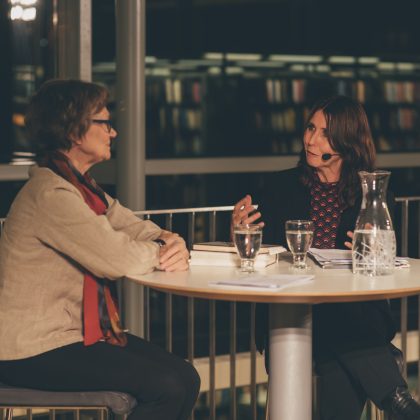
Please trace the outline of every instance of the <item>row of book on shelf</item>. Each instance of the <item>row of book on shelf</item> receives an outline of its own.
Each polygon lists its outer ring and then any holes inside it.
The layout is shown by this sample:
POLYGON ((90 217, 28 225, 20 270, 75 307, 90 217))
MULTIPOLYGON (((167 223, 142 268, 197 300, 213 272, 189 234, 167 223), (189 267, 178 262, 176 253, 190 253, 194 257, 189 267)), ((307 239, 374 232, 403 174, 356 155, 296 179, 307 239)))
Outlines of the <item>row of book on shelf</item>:
MULTIPOLYGON (((420 82, 416 81, 402 81, 388 80, 382 81, 343 79, 336 80, 332 79, 330 89, 341 95, 350 96, 362 102, 382 100, 388 103, 407 103, 412 104, 420 101, 420 82), (377 97, 379 93, 382 97, 377 97)), ((265 81, 266 89, 266 99, 268 103, 292 103, 299 104, 311 102, 310 93, 311 88, 320 82, 309 79, 274 79, 270 78, 265 81)))
MULTIPOLYGON (((257 110, 254 114, 254 119, 255 129, 260 130, 268 130, 285 133, 292 133, 301 130, 309 113, 309 108, 297 109, 290 107, 278 110, 266 111, 257 110)), ((417 109, 401 107, 392 109, 368 110, 372 129, 376 131, 385 132, 391 130, 412 130, 416 128, 419 122, 419 118, 417 109)), ((203 109, 177 108, 167 108, 163 106, 159 108, 159 129, 162 133, 169 129, 182 130, 201 130, 203 127, 203 109)))
POLYGON ((283 110, 278 110, 264 113, 259 111, 255 112, 255 124, 257 129, 269 129, 274 131, 285 132, 295 132, 298 128, 298 126, 303 126, 303 122, 306 114, 308 113, 304 112, 302 116, 303 120, 300 122, 299 116, 295 109, 291 108, 287 108, 283 110))
MULTIPOLYGON (((206 142, 203 133, 191 132, 189 136, 186 132, 176 132, 160 138, 158 144, 166 143, 166 146, 157 149, 152 145, 148 143, 148 149, 151 157, 154 158, 194 156, 208 156, 214 150, 219 154, 219 149, 212 149, 213 145, 206 142)), ((258 153, 263 154, 270 153, 277 156, 279 155, 298 154, 302 149, 302 140, 300 135, 286 135, 281 132, 274 133, 261 136, 258 143, 258 153)), ((402 133, 396 134, 391 137, 383 135, 375 135, 374 138, 377 152, 398 152, 420 150, 420 138, 414 131, 410 134, 402 133)), ((254 156, 256 150, 254 148, 254 156)))
POLYGON ((199 130, 203 127, 202 109, 174 108, 170 108, 160 107, 159 112, 159 128, 162 132, 169 128, 178 129, 195 130, 199 130))
MULTIPOLYGON (((325 79, 270 77, 261 77, 260 82, 251 79, 249 86, 245 83, 229 84, 227 92, 224 88, 223 93, 229 95, 229 91, 235 90, 246 89, 249 97, 259 98, 269 104, 306 104, 314 102, 314 92, 318 92, 320 82, 330 92, 353 97, 363 103, 381 101, 392 104, 401 103, 413 104, 420 101, 420 81, 414 80, 391 80, 369 79, 325 79)), ((206 85, 203 78, 191 77, 177 77, 171 76, 147 79, 146 92, 147 102, 177 104, 189 103, 198 105, 204 100, 206 85)))
MULTIPOLYGON (((288 133, 301 130, 309 114, 309 108, 297 109, 289 107, 279 110, 274 110, 267 112, 255 111, 255 128, 262 129, 288 133)), ((374 110, 370 109, 368 111, 370 118, 371 126, 373 130, 384 132, 391 130, 413 130, 418 126, 419 120, 419 114, 417 109, 404 107, 396 107, 398 108, 374 110)))
POLYGON ((302 79, 294 79, 290 80, 274 79, 270 78, 266 80, 266 89, 267 101, 270 103, 284 103, 293 102, 297 104, 307 101, 306 86, 307 81, 302 79))
POLYGON ((157 103, 165 102, 169 104, 180 104, 185 103, 200 104, 203 98, 204 85, 202 81, 195 78, 176 78, 168 77, 166 78, 154 78, 146 79, 146 94, 147 102, 159 102, 157 103))

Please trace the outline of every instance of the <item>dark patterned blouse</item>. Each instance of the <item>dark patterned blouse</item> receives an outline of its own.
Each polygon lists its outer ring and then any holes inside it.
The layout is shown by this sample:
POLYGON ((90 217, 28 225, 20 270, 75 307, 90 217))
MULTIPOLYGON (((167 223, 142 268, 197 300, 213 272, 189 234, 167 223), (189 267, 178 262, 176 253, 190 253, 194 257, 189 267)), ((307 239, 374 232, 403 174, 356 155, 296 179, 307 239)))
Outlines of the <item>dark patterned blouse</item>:
POLYGON ((311 187, 311 204, 310 217, 314 224, 314 237, 312 247, 317 248, 335 248, 335 244, 338 226, 340 222, 341 214, 344 208, 339 202, 338 193, 338 183, 323 183, 318 179, 316 179, 311 187))

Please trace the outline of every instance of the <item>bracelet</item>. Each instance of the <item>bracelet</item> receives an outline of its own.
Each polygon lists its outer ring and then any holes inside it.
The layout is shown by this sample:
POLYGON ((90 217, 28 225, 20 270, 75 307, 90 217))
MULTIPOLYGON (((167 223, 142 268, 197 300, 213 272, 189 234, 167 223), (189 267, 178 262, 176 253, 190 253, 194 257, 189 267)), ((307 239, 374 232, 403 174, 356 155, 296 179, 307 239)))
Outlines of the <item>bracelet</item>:
POLYGON ((159 239, 155 239, 152 241, 158 244, 160 248, 166 245, 166 243, 163 239, 157 238, 159 239))

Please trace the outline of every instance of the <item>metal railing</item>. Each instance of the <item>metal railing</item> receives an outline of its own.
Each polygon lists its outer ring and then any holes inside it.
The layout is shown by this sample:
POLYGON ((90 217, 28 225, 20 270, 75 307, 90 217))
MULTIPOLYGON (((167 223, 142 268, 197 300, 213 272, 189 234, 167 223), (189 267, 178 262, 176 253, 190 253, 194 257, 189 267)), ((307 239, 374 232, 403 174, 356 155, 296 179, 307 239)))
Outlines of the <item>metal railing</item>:
MULTIPOLYGON (((216 328, 218 303, 213 300, 204 302, 200 299, 176 297, 186 301, 186 358, 196 366, 202 379, 202 390, 209 394, 206 402, 208 413, 203 417, 216 420, 216 389, 229 389, 229 419, 234 420, 238 419, 238 408, 237 387, 246 385, 250 387, 249 419, 257 420, 257 383, 264 383, 266 379, 262 357, 257 354, 254 341, 255 323, 255 304, 249 304, 248 321, 248 345, 238 350, 238 315, 244 315, 238 309, 239 304, 235 302, 229 303, 229 350, 223 354, 216 354, 217 334, 216 328), (196 328, 195 321, 198 303, 207 305, 208 317, 208 347, 207 354, 197 356, 196 347, 196 328)), ((221 233, 227 240, 229 219, 233 206, 194 208, 135 212, 139 217, 154 220, 167 229, 177 231, 177 217, 184 217, 181 223, 188 246, 198 241, 215 241, 221 233), (219 221, 224 215, 225 219, 220 225, 219 221), (188 220, 185 227, 185 216, 188 220)), ((409 362, 418 362, 417 392, 420 396, 420 317, 418 313, 420 296, 413 299, 404 298, 393 300, 400 303, 401 323, 401 331, 396 340, 404 353, 404 374, 406 375, 407 357, 409 362), (408 331, 409 309, 413 308, 417 316, 417 330, 408 331)), ((396 199, 398 217, 396 223, 400 256, 420 257, 420 197, 401 197, 396 199)), ((154 305, 161 305, 161 301, 152 297, 164 296, 165 313, 164 318, 164 345, 168 351, 174 351, 174 321, 173 316, 174 308, 173 295, 154 291, 145 287, 144 301, 145 339, 151 339, 154 327, 151 313, 154 305)), ((0 219, 0 234, 5 220, 0 219)))
MULTIPOLYGON (((203 382, 202 390, 208 391, 208 419, 216 419, 216 390, 228 386, 230 390, 229 395, 230 404, 229 419, 234 420, 238 419, 237 400, 237 388, 238 382, 243 382, 243 378, 237 381, 238 372, 237 365, 237 335, 238 331, 237 324, 238 310, 236 302, 229 302, 229 366, 228 375, 224 369, 226 362, 225 357, 216 355, 216 328, 217 304, 215 300, 208 300, 208 363, 204 362, 206 358, 196 358, 194 348, 195 338, 194 319, 196 302, 200 299, 190 298, 184 298, 187 302, 187 357, 190 362, 195 364, 198 369, 203 382), (222 368, 218 370, 219 375, 226 375, 230 379, 222 379, 216 382, 216 372, 217 364, 222 368), (206 367, 208 371, 206 376, 206 367)), ((212 241, 216 240, 218 228, 218 217, 223 213, 227 213, 229 221, 233 206, 196 208, 169 210, 147 211, 135 212, 138 216, 148 219, 161 215, 165 215, 165 228, 173 231, 175 215, 188 215, 187 242, 190 249, 196 241, 197 237, 195 226, 198 217, 207 217, 207 232, 201 232, 199 241, 212 241)), ((257 355, 254 341, 255 323, 255 304, 250 304, 249 319, 249 334, 248 347, 241 360, 241 372, 244 368, 244 364, 249 363, 249 379, 246 384, 250 386, 250 402, 251 418, 257 419, 257 355)), ((171 293, 165 293, 165 313, 166 349, 172 352, 173 298, 171 293)), ((150 289, 145 288, 144 312, 146 339, 150 339, 150 306, 150 289)), ((265 381, 266 377, 263 368, 262 358, 260 358, 260 381, 265 381)), ((229 232, 228 227, 224 229, 229 232)), ((194 419, 194 412, 191 418, 194 419)))
MULTIPOLYGON (((400 219, 399 240, 400 238, 400 255, 420 258, 420 197, 397 197, 396 202, 401 212, 400 219)), ((404 355, 404 377, 407 377, 407 358, 409 355, 408 342, 408 325, 409 299, 406 297, 400 299, 401 305, 400 314, 401 318, 400 325, 400 347, 404 355)), ((420 303, 420 296, 417 296, 417 302, 411 300, 412 305, 417 307, 417 332, 416 337, 412 335, 412 349, 416 344, 417 350, 416 359, 418 364, 417 387, 417 395, 420 396, 420 303)), ((410 349, 410 354, 415 352, 410 349)))
POLYGON ((401 211, 401 224, 400 228, 401 234, 400 233, 401 247, 401 256, 409 256, 409 230, 410 220, 413 220, 417 222, 417 253, 416 257, 420 259, 420 196, 416 196, 414 197, 397 197, 395 200, 401 211), (413 213, 410 218, 410 209, 413 213))

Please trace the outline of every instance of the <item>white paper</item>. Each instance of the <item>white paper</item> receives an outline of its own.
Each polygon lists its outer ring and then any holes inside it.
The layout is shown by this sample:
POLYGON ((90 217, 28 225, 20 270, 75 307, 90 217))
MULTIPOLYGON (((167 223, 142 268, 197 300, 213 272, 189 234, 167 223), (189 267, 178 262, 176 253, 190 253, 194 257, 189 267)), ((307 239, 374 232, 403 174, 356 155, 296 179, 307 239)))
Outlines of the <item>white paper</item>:
POLYGON ((245 274, 242 276, 237 278, 224 280, 210 281, 208 285, 221 286, 233 286, 243 288, 264 289, 275 290, 277 291, 292 286, 302 285, 312 281, 314 277, 313 275, 290 275, 284 274, 271 275, 245 274))
POLYGON ((309 248, 309 252, 320 261, 326 261, 337 262, 335 261, 351 262, 352 258, 351 250, 331 249, 327 249, 309 248))
MULTIPOLYGON (((337 268, 340 266, 352 265, 352 250, 330 249, 326 249, 310 248, 309 253, 323 266, 327 266, 329 265, 334 266, 337 268)), ((409 267, 409 263, 408 259, 401 257, 396 257, 395 264, 396 267, 403 268, 409 267)))

